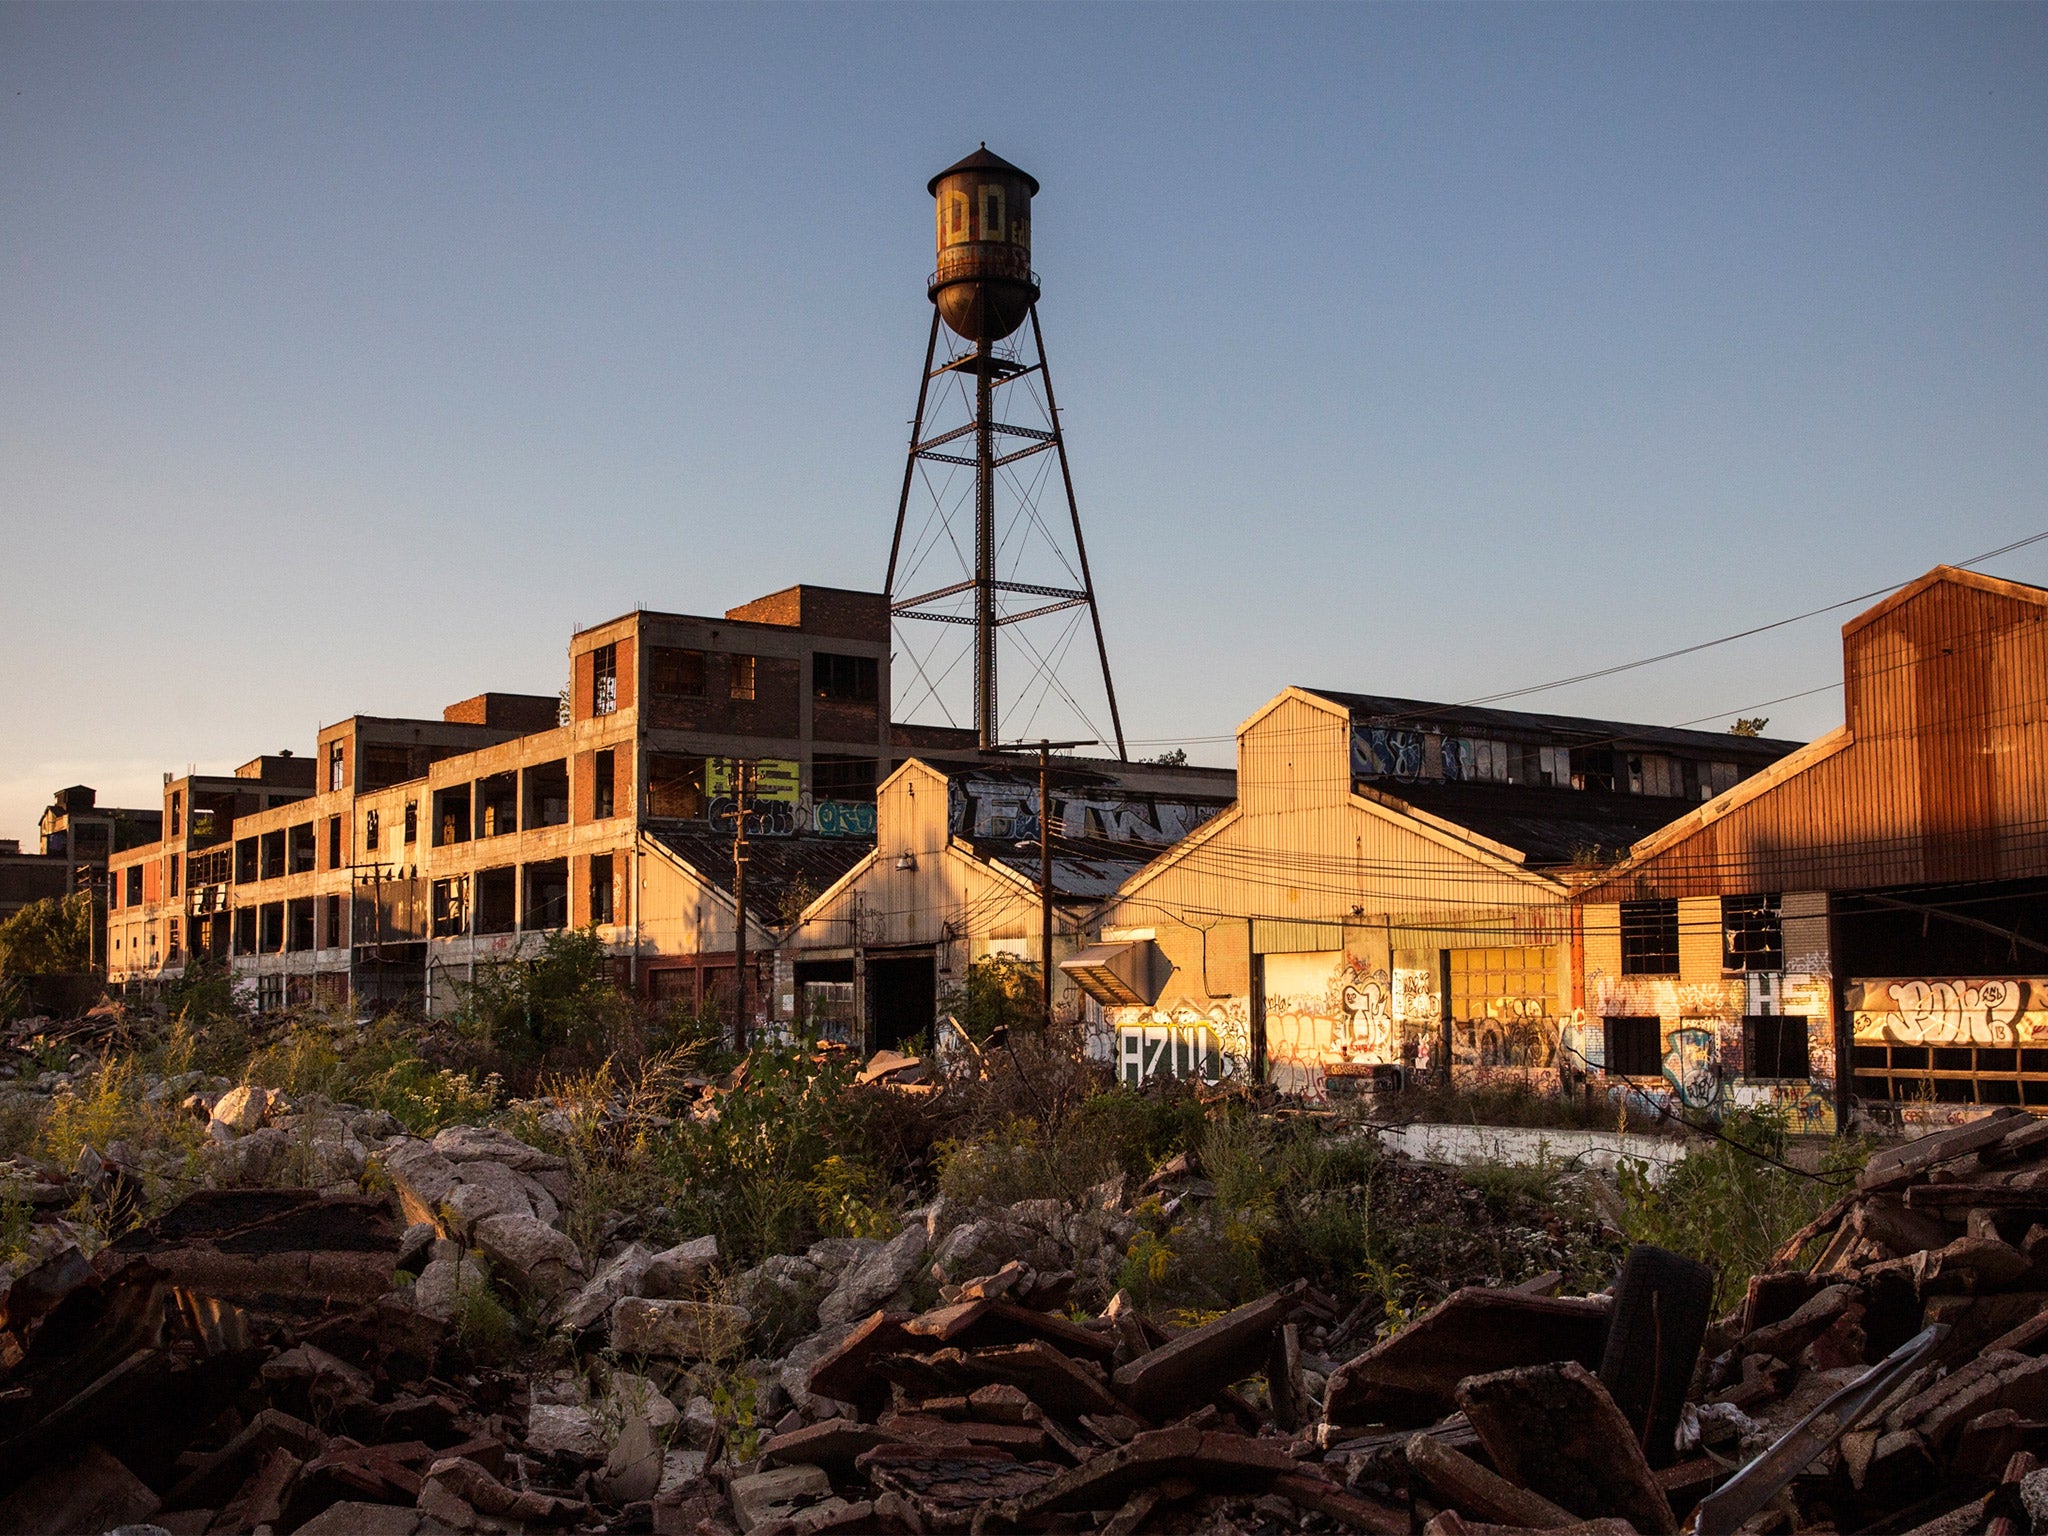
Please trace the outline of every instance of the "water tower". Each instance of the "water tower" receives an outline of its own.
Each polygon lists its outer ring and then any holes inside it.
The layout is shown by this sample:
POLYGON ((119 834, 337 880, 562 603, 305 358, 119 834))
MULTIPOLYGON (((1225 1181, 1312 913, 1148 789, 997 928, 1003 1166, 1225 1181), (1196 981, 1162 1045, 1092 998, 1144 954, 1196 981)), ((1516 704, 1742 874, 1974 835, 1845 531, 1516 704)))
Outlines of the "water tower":
MULTIPOLYGON (((1003 635, 1010 630, 1010 652, 1028 669, 1017 701, 1030 712, 1017 731, 1027 733, 1055 691, 1081 725, 1094 723, 1058 673, 1086 609, 1100 663, 1103 691, 1118 758, 1127 756, 1037 311, 1040 286, 1031 264, 1031 204, 1039 183, 983 146, 931 179, 938 259, 927 288, 934 310, 885 585, 895 617, 973 628, 974 726, 982 748, 1001 741, 997 686, 1003 635), (1038 510, 1056 462, 1072 541, 1038 510), (1064 630, 1041 647, 1014 627, 1065 613, 1064 630), (971 509, 973 528, 971 569, 960 533, 971 509), (905 544, 914 495, 924 515, 905 544), (924 590, 898 597, 898 578, 924 590), (932 572, 955 579, 928 586, 932 572), (939 351, 942 328, 950 334, 944 356, 939 351)), ((906 713, 940 697, 946 674, 911 648, 912 674, 926 689, 906 713)))

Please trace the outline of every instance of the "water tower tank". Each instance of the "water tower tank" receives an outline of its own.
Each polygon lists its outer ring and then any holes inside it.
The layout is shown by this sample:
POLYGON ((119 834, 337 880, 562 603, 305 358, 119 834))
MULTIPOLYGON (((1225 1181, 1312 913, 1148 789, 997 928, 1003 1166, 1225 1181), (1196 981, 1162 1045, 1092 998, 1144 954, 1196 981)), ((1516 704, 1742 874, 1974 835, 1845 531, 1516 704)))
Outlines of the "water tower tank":
POLYGON ((1030 201, 1039 189, 1034 177, 989 151, 984 143, 978 150, 932 178, 927 188, 936 199, 937 266, 928 293, 949 328, 968 342, 994 342, 1012 334, 1025 321, 1039 293, 1030 261, 1030 201))

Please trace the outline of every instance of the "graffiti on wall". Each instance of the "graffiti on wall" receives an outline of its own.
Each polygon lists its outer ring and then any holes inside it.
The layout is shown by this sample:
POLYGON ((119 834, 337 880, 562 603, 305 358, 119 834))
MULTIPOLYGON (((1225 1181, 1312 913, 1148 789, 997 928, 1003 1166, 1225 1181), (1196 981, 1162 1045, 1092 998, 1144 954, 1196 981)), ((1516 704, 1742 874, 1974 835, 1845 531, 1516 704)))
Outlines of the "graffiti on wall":
POLYGON ((1769 1109, 1786 1117, 1795 1130, 1821 1133, 1833 1131, 1835 1066, 1830 979, 1824 974, 1791 971, 1750 974, 1704 982, 1683 982, 1674 977, 1616 976, 1598 971, 1587 976, 1588 1007, 1567 1023, 1559 1035, 1567 1051, 1588 1072, 1605 1072, 1604 1018, 1615 1016, 1656 1017, 1662 1021, 1660 1077, 1610 1084, 1610 1096, 1666 1105, 1676 1111, 1714 1115, 1729 1109, 1769 1109), (1780 1016, 1807 1020, 1808 1076, 1803 1079, 1751 1079, 1745 1075, 1744 1015, 1780 1016))
POLYGON ((1961 1045, 2006 1046, 2048 1038, 2048 1012, 2029 1010, 2030 1001, 2048 1001, 2039 984, 2025 979, 1905 979, 1862 983, 1850 1000, 1856 1039, 1908 1045, 1961 1045))
MULTIPOLYGON (((1220 804, 1202 804, 1084 790, 1056 791, 1052 794, 1054 835, 1162 848, 1176 842, 1214 817, 1222 808, 1220 804)), ((1001 780, 955 779, 949 785, 949 830, 956 836, 1029 840, 1039 837, 1039 798, 1036 786, 1001 780)))
POLYGON ((1234 998, 1213 1003, 1204 1010, 1185 1003, 1169 1008, 1134 1007, 1105 1009, 1105 1018, 1114 1033, 1119 1077, 1135 1086, 1156 1075, 1186 1076, 1198 1071, 1211 1082, 1242 1071, 1250 1055, 1249 1010, 1244 999, 1234 998))

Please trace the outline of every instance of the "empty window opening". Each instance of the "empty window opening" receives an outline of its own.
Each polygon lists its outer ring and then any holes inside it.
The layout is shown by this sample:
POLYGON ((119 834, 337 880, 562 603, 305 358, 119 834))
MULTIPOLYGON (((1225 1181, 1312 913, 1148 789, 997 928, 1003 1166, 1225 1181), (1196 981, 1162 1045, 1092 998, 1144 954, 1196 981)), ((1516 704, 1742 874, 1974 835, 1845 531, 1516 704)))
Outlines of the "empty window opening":
POLYGON ((284 902, 271 902, 263 904, 259 909, 260 921, 260 950, 266 954, 283 950, 285 933, 285 919, 284 902))
MULTIPOLYGON (((124 872, 125 896, 125 904, 129 906, 139 905, 143 899, 143 868, 139 865, 128 867, 124 872)), ((253 865, 253 840, 250 840, 251 860, 253 865)))
POLYGON ((174 963, 180 960, 182 954, 181 943, 181 923, 178 918, 168 919, 166 957, 168 962, 174 963))
POLYGON ((605 925, 614 923, 614 862, 612 854, 592 855, 589 862, 589 920, 592 924, 605 925))
POLYGON ((820 652, 812 655, 813 695, 820 700, 851 703, 875 703, 878 695, 879 662, 875 657, 844 655, 820 652))
POLYGON ((434 846, 442 846, 466 842, 471 839, 471 817, 472 785, 463 784, 436 791, 434 797, 434 846))
POLYGON ((327 867, 332 869, 341 867, 342 859, 341 817, 337 816, 328 817, 327 828, 328 836, 327 867))
POLYGON ((475 876, 475 918, 474 931, 479 935, 514 933, 517 926, 517 871, 513 866, 478 871, 475 876))
POLYGON ((337 741, 330 744, 328 760, 328 788, 330 792, 343 790, 346 783, 346 770, 345 747, 343 742, 337 741))
POLYGON ((1615 788, 1615 768, 1617 755, 1611 748, 1574 748, 1569 750, 1570 783, 1572 788, 1612 793, 1615 788))
POLYGON ((734 700, 751 701, 756 698, 756 658, 751 655, 732 655, 729 659, 730 698, 734 700))
POLYGON ((876 762, 874 758, 829 754, 816 754, 813 761, 813 792, 814 798, 872 802, 876 794, 876 762))
POLYGON ((1741 971, 1777 971, 1783 969, 1784 963, 1780 896, 1774 895, 1725 896, 1721 899, 1723 938, 1723 964, 1725 969, 1741 971))
POLYGON ((325 928, 324 947, 331 949, 343 947, 345 943, 342 909, 342 898, 338 895, 325 896, 325 928))
POLYGON ((294 874, 312 871, 316 864, 316 841, 313 822, 306 822, 288 828, 288 872, 294 874))
POLYGON ((1746 1015, 1743 1020, 1745 1075, 1750 1078, 1805 1079, 1810 1077, 1808 1021, 1805 1016, 1746 1015))
POLYGON ((1679 969, 1679 926, 1676 900, 1670 898, 1621 903, 1620 914, 1622 972, 1627 975, 1674 975, 1679 969))
POLYGON ((265 880, 282 877, 286 872, 286 834, 283 828, 261 834, 261 878, 265 880))
POLYGON ((169 835, 176 836, 182 834, 182 791, 172 791, 169 803, 169 835))
POLYGON ((614 750, 608 749, 593 754, 592 814, 595 819, 606 819, 616 815, 616 758, 614 750))
POLYGON ((699 820, 705 816, 706 758, 672 754, 650 754, 648 758, 647 814, 651 817, 699 820))
POLYGON ((477 812, 476 835, 482 839, 511 834, 517 830, 518 785, 516 772, 505 772, 477 780, 477 812))
POLYGON ((598 647, 592 654, 593 682, 593 715, 612 715, 617 709, 617 687, 616 644, 598 647))
POLYGON ((359 789, 366 791, 381 789, 420 776, 424 771, 424 764, 416 760, 416 749, 406 745, 381 744, 364 746, 362 758, 359 789))
POLYGON ((259 877, 258 839, 253 836, 237 840, 234 846, 234 879, 238 884, 255 882, 259 877))
POLYGON ((530 828, 563 825, 569 821, 569 780, 567 760, 556 760, 526 768, 522 774, 525 784, 524 825, 530 828))
POLYGON ((702 698, 705 693, 705 654, 702 650, 656 647, 649 651, 649 686, 656 696, 672 698, 702 698))
POLYGON ((1657 1077, 1662 1071, 1661 1024, 1657 1016, 1606 1016, 1605 1021, 1605 1071, 1611 1075, 1634 1077, 1657 1077))
POLYGON ((238 956, 257 953, 257 910, 253 908, 238 908, 233 915, 233 949, 238 956))
POLYGON ((364 823, 364 846, 366 851, 378 851, 380 844, 380 816, 378 810, 372 809, 365 812, 364 823))
POLYGON ((403 839, 407 846, 416 844, 418 837, 418 801, 409 799, 404 806, 403 839))
POLYGON ((568 922, 569 885, 567 860, 549 860, 525 866, 525 892, 523 928, 527 931, 544 931, 564 928, 568 922))
POLYGON ((469 881, 465 875, 435 881, 431 888, 432 930, 435 938, 460 937, 468 931, 469 881))
POLYGON ((295 898, 287 903, 287 949, 291 951, 306 951, 315 948, 315 899, 311 897, 295 898))
POLYGON ((181 894, 181 855, 174 853, 169 856, 167 863, 168 893, 170 897, 175 898, 181 894))

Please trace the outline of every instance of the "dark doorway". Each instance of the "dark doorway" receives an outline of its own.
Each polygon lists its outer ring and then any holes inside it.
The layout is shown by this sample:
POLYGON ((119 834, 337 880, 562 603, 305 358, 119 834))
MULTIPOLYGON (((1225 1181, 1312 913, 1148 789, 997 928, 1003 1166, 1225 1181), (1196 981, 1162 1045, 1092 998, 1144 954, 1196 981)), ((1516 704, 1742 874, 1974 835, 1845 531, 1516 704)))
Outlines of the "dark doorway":
POLYGON ((911 1038, 929 1034, 937 1014, 936 961, 932 953, 881 958, 870 955, 867 961, 870 1030, 872 1049, 899 1049, 911 1038))

